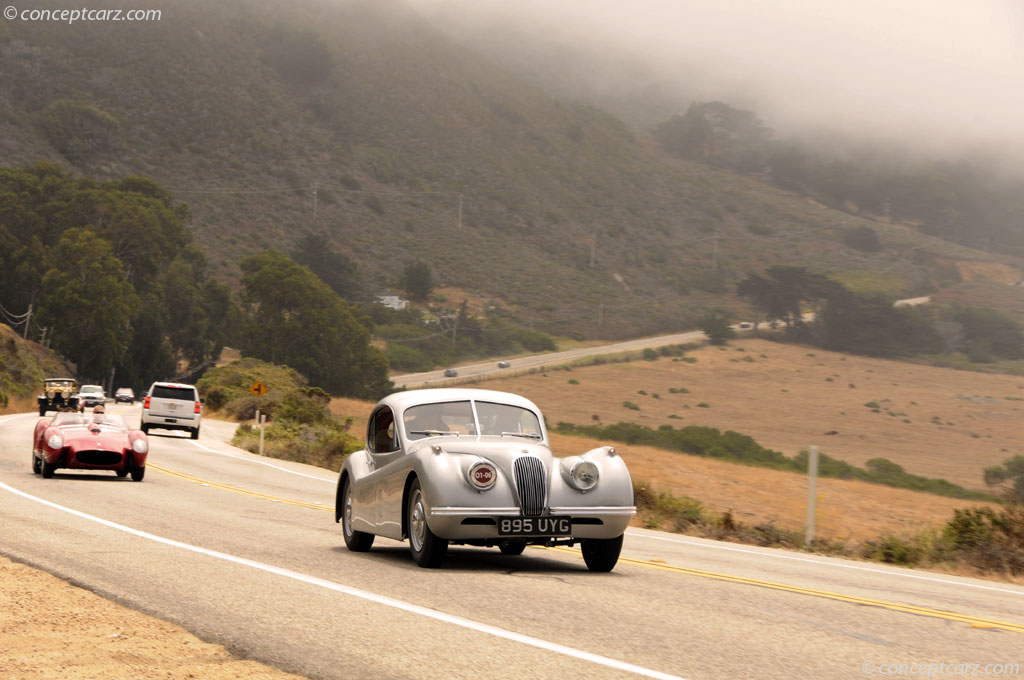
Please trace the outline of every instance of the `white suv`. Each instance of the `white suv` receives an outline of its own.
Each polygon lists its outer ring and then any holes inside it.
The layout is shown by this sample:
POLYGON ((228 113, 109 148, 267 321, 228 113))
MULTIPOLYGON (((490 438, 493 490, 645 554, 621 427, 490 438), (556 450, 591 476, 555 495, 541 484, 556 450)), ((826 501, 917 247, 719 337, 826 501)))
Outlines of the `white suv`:
POLYGON ((198 439, 202 409, 201 401, 194 385, 165 382, 154 382, 143 400, 143 407, 141 419, 141 430, 148 433, 151 428, 158 428, 190 431, 192 439, 198 439))

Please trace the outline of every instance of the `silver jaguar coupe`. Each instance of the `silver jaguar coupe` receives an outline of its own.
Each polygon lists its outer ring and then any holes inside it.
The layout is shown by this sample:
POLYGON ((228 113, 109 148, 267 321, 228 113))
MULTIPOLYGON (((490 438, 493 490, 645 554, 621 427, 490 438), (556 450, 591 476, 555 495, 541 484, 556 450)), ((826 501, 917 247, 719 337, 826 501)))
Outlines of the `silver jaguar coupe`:
POLYGON ((624 533, 635 511, 632 484, 626 465, 612 447, 604 446, 562 459, 553 455, 542 415, 536 404, 518 395, 486 390, 451 388, 403 391, 380 400, 367 422, 366 448, 347 457, 338 477, 335 516, 342 524, 345 543, 351 551, 369 551, 377 535, 399 540, 409 539, 412 555, 421 567, 439 567, 450 543, 499 548, 504 555, 520 555, 527 545, 579 545, 589 570, 609 572, 618 560, 624 533))

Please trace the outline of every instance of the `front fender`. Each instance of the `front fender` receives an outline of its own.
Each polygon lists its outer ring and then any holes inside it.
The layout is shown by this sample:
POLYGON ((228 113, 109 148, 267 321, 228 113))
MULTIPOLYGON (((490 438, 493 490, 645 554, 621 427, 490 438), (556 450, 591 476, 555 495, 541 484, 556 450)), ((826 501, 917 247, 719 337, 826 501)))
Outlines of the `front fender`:
POLYGON ((631 507, 634 503, 634 493, 630 475, 625 463, 612 446, 603 446, 588 451, 580 455, 559 459, 559 472, 552 482, 551 506, 566 506, 631 507), (599 471, 598 484, 591 490, 584 492, 576 489, 569 482, 569 471, 574 463, 580 460, 587 460, 596 464, 599 471))

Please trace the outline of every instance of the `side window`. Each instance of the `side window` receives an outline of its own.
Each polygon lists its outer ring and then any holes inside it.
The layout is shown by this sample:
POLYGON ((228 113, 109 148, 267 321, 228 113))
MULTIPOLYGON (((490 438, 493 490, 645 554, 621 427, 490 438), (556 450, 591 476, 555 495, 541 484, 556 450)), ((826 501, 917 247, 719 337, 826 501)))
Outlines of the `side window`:
POLYGON ((383 453, 395 451, 398 447, 394 415, 390 408, 384 407, 374 413, 368 426, 368 444, 372 453, 383 453))

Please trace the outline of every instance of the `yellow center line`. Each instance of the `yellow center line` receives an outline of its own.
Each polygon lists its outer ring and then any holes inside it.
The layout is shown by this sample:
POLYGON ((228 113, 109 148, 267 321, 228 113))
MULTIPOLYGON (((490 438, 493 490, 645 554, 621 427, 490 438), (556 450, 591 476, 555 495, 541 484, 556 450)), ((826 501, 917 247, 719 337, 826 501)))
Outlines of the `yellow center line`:
MULTIPOLYGON (((801 587, 786 584, 658 563, 632 558, 620 557, 619 562, 666 571, 766 588, 886 609, 919 615, 966 623, 979 628, 993 628, 1024 633, 1024 624, 1011 623, 911 605, 846 595, 834 592, 801 587)), ((579 555, 579 551, 562 547, 552 547, 547 549, 579 555)))
MULTIPOLYGON (((831 600, 880 608, 934 618, 966 623, 976 628, 990 628, 1024 633, 1024 624, 1011 623, 911 605, 854 596, 774 582, 670 565, 655 561, 624 557, 620 557, 618 562, 664 571, 812 596, 831 600)), ((321 510, 334 510, 324 505, 279 497, 247 490, 239 487, 217 483, 147 463, 147 468, 152 468, 166 474, 204 485, 275 501, 321 510)), ((554 546, 545 549, 580 556, 580 550, 554 546)))
POLYGON ((286 503, 309 508, 324 510, 334 510, 334 508, 328 507, 321 504, 307 502, 284 498, 252 491, 238 487, 209 481, 183 473, 170 470, 154 464, 147 462, 146 468, 151 468, 166 474, 204 485, 218 488, 278 502, 286 503))

